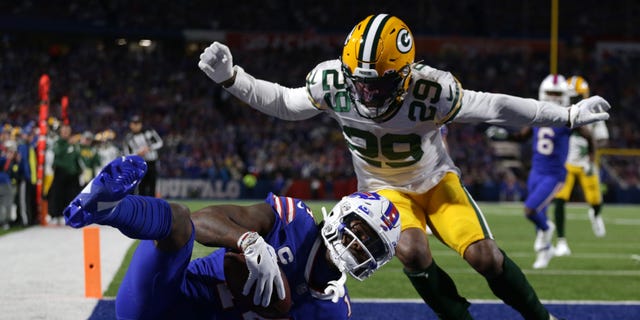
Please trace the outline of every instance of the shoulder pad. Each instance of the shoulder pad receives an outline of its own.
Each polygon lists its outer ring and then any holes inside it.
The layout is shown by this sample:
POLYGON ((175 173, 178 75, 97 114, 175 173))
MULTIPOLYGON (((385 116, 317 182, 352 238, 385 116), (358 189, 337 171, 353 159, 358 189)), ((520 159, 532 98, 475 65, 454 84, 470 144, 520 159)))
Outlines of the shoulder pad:
POLYGON ((330 100, 326 98, 335 96, 335 93, 341 91, 346 92, 346 85, 341 68, 341 64, 339 60, 336 59, 323 62, 317 65, 306 77, 306 88, 310 100, 317 109, 331 109, 330 100))
POLYGON ((455 76, 448 72, 436 69, 426 65, 417 63, 412 66, 413 82, 411 90, 414 92, 414 96, 418 96, 422 94, 427 94, 426 100, 435 108, 437 115, 435 119, 437 123, 442 124, 450 122, 459 111, 462 103, 462 99, 463 89, 460 83, 455 76), (435 87, 435 91, 431 88, 421 90, 420 85, 435 87))

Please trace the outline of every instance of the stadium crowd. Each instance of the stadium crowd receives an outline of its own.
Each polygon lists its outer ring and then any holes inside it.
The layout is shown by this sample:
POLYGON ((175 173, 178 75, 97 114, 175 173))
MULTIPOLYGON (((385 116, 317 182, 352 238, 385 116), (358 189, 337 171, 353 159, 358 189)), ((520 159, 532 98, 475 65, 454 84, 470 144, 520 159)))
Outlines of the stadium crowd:
MULTIPOLYGON (((67 6, 26 2, 0 5, 0 11, 13 15, 0 31, 0 123, 7 132, 35 130, 38 113, 37 80, 45 72, 52 78, 50 116, 60 120, 60 96, 69 95, 69 118, 74 132, 102 133, 109 128, 114 134, 109 143, 121 148, 128 120, 133 114, 143 114, 146 124, 158 131, 165 143, 158 162, 159 178, 181 177, 217 180, 241 180, 247 173, 278 182, 275 193, 285 186, 284 180, 300 178, 329 182, 354 176, 349 154, 333 121, 322 116, 301 122, 288 122, 270 118, 244 105, 211 83, 196 67, 198 55, 207 43, 189 43, 169 36, 154 42, 151 47, 121 45, 103 34, 46 36, 17 32, 11 21, 21 20, 36 29, 48 20, 61 20, 73 26, 82 25, 139 28, 152 34, 160 26, 170 29, 203 28, 243 31, 256 30, 265 25, 273 31, 343 31, 359 13, 356 4, 339 4, 344 12, 334 15, 322 11, 320 2, 308 2, 301 8, 294 1, 272 2, 220 3, 217 11, 204 10, 205 3, 160 1, 149 7, 126 1, 92 3, 89 11, 82 2, 71 1, 67 6), (242 10, 238 6, 256 6, 261 10, 242 10), (160 10, 182 14, 160 15, 160 10), (242 16, 222 14, 232 10, 242 16), (155 10, 157 14, 140 14, 155 10)), ((593 93, 606 97, 613 105, 608 126, 611 133, 610 148, 640 148, 640 132, 636 131, 638 121, 640 54, 621 56, 595 52, 592 42, 567 37, 565 51, 560 56, 559 69, 564 75, 580 74, 588 78, 593 93)), ((504 49, 486 51, 452 47, 436 52, 418 52, 418 57, 436 68, 456 70, 464 87, 536 98, 539 82, 549 71, 548 53, 504 49)), ((470 1, 452 3, 430 2, 411 12, 398 8, 402 2, 388 5, 389 9, 412 25, 416 34, 439 34, 495 37, 520 31, 520 37, 539 37, 536 13, 524 19, 523 30, 502 30, 487 11, 470 1), (440 21, 420 18, 451 10, 458 12, 469 9, 473 19, 461 19, 460 24, 447 25, 440 21)), ((452 157, 462 171, 465 184, 477 200, 497 200, 503 184, 513 180, 513 173, 498 168, 482 126, 475 127, 451 125, 447 139, 452 157)), ((256 51, 234 50, 234 60, 258 78, 267 78, 287 86, 304 86, 297 82, 320 61, 337 56, 340 48, 312 46, 298 49, 266 48, 256 51)), ((639 187, 638 159, 610 157, 603 182, 609 185, 639 187)), ((579 16, 567 23, 566 33, 582 29, 588 16, 579 16)), ((624 19, 612 19, 609 31, 634 36, 624 29, 624 19)), ((526 172, 515 172, 518 185, 526 178, 526 172)), ((527 146, 522 146, 522 161, 527 161, 527 146)), ((7 134, 3 140, 20 139, 17 134, 7 134)), ((537 7, 536 1, 525 1, 528 6, 537 7)), ((502 7, 507 13, 509 9, 510 4, 502 7)), ((511 199, 523 199, 516 194, 511 199)))
MULTIPOLYGON (((401 0, 378 3, 369 1, 312 0, 303 2, 291 0, 267 1, 254 0, 242 1, 218 1, 214 4, 206 0, 184 1, 158 0, 154 1, 85 1, 73 0, 62 2, 4 2, 0 4, 0 15, 5 25, 18 28, 31 29, 38 27, 29 24, 46 24, 55 22, 58 30, 81 26, 88 30, 99 27, 118 27, 136 31, 173 31, 183 29, 210 29, 240 31, 254 31, 261 30, 299 32, 303 31, 344 33, 353 23, 354 17, 363 17, 373 12, 388 12, 403 18, 415 34, 444 35, 464 35, 488 37, 549 37, 550 2, 529 0, 507 2, 499 0, 415 1, 401 0)), ((560 32, 565 35, 614 36, 638 36, 635 17, 640 13, 640 6, 632 0, 625 0, 615 7, 603 1, 588 0, 584 1, 559 1, 560 32)))

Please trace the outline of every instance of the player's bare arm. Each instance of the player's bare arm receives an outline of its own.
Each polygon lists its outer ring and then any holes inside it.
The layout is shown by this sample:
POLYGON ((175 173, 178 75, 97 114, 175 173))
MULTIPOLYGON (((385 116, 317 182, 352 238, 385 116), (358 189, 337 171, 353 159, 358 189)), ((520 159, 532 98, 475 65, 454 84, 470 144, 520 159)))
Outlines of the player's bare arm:
POLYGON ((240 237, 248 231, 254 231, 261 235, 265 235, 271 230, 275 217, 269 205, 264 203, 248 206, 224 205, 209 206, 196 211, 192 214, 192 218, 196 232, 196 241, 206 246, 217 247, 235 248, 240 237))
POLYGON ((251 289, 255 286, 253 303, 265 307, 269 305, 274 288, 280 299, 285 299, 285 289, 278 264, 274 248, 266 242, 261 235, 266 235, 272 228, 275 218, 270 206, 266 204, 257 204, 247 207, 231 205, 210 206, 195 212, 192 217, 196 231, 196 241, 208 246, 217 246, 229 248, 236 248, 245 255, 249 275, 243 290, 244 295, 249 294, 251 289))

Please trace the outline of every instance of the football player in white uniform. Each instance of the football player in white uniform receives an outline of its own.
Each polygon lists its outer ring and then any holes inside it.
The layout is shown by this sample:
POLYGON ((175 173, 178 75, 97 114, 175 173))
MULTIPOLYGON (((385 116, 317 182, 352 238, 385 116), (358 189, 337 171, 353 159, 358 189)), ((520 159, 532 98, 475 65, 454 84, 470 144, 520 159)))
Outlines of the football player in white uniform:
POLYGON ((341 58, 320 63, 307 75, 305 87, 289 88, 255 78, 233 63, 229 47, 216 41, 203 51, 198 65, 207 76, 224 87, 230 93, 254 108, 269 115, 288 120, 307 119, 325 112, 338 122, 351 152, 359 190, 379 192, 394 203, 402 216, 402 230, 397 255, 414 287, 429 306, 443 319, 471 319, 468 309, 469 302, 459 295, 453 281, 433 260, 426 233, 427 224, 436 238, 457 252, 476 270, 486 278, 493 292, 527 319, 553 319, 541 303, 519 267, 499 249, 480 210, 460 181, 460 172, 447 153, 439 128, 443 124, 454 122, 476 123, 481 122, 514 126, 579 126, 608 118, 609 104, 603 98, 594 96, 568 108, 559 108, 551 103, 505 95, 465 90, 452 74, 415 61, 414 39, 407 25, 396 17, 385 14, 367 16, 355 26, 346 39, 341 58))
MULTIPOLYGON (((557 236, 555 251, 555 256, 566 256, 571 254, 565 235, 565 203, 569 201, 576 182, 580 184, 585 200, 590 206, 588 213, 595 236, 604 237, 606 233, 605 225, 600 214, 602 205, 602 194, 600 188, 599 170, 594 161, 595 149, 607 146, 609 134, 605 121, 599 121, 587 125, 591 132, 593 147, 589 147, 589 142, 583 137, 574 132, 569 141, 569 149, 566 164, 567 174, 563 188, 557 193, 555 201, 555 216, 557 236)), ((588 82, 582 76, 571 76, 567 81, 571 98, 573 103, 577 102, 590 96, 590 90, 588 82)))

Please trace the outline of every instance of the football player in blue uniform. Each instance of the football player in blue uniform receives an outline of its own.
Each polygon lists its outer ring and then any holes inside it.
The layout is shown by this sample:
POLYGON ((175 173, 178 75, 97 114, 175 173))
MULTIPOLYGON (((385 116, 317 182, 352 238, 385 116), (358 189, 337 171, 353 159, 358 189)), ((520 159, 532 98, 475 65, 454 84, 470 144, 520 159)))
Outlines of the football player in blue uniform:
MULTIPOLYGON (((569 149, 566 164, 567 174, 563 188, 558 192, 554 201, 555 207, 554 213, 556 226, 557 242, 555 246, 555 256, 569 256, 571 252, 565 234, 565 204, 570 198, 577 181, 580 185, 585 200, 589 205, 588 216, 591 221, 593 231, 596 237, 603 237, 607 234, 601 214, 603 201, 598 166, 595 160, 596 149, 606 147, 609 139, 609 131, 604 121, 599 121, 588 125, 592 136, 592 146, 588 140, 576 133, 572 134, 569 140, 569 149)), ((571 100, 577 101, 590 97, 590 90, 588 82, 581 76, 574 76, 567 79, 571 100)))
POLYGON ((113 226, 129 237, 142 240, 135 252, 116 298, 116 311, 118 319, 269 319, 274 315, 261 313, 241 299, 235 299, 225 281, 224 258, 226 252, 236 252, 244 254, 249 275, 244 288, 234 288, 246 295, 255 287, 253 302, 254 306, 268 306, 274 290, 281 300, 286 293, 280 271, 281 267, 289 285, 292 303, 289 312, 277 317, 288 319, 348 319, 351 315, 349 296, 344 284, 348 274, 359 280, 364 280, 393 257, 400 232, 399 212, 390 201, 375 193, 355 193, 345 197, 328 213, 323 209, 324 221, 317 225, 310 208, 302 200, 269 194, 263 203, 247 206, 225 205, 213 205, 191 213, 185 206, 153 197, 130 195, 146 172, 146 164, 141 157, 133 155, 114 159, 69 205, 64 212, 67 225, 78 228, 94 223, 113 226), (190 261, 194 240, 206 246, 222 247, 207 256, 190 261))
POLYGON ((590 97, 567 109, 557 108, 554 104, 507 95, 465 90, 452 74, 415 61, 414 39, 407 25, 399 18, 386 14, 376 14, 359 21, 346 38, 340 58, 321 62, 309 73, 303 87, 289 88, 268 81, 257 79, 233 63, 231 52, 225 44, 214 42, 202 52, 198 66, 211 79, 248 105, 269 115, 288 120, 308 119, 324 112, 337 121, 351 153, 359 190, 375 191, 392 201, 402 216, 402 230, 397 254, 411 283, 423 299, 442 319, 470 319, 467 300, 460 296, 451 278, 435 263, 429 247, 427 224, 437 239, 455 251, 477 271, 484 276, 493 292, 527 319, 549 319, 550 315, 541 303, 520 269, 496 244, 481 211, 460 181, 460 172, 448 154, 440 130, 441 126, 450 122, 473 123, 486 122, 495 124, 573 127, 608 118, 609 104, 600 97, 590 97))
MULTIPOLYGON (((593 147, 590 130, 584 126, 573 130, 567 127, 526 127, 515 133, 509 133, 502 128, 492 127, 488 129, 489 136, 495 139, 500 138, 515 141, 525 141, 532 137, 532 155, 531 166, 527 182, 527 196, 524 202, 524 211, 526 218, 535 225, 537 233, 534 243, 534 250, 537 255, 533 265, 534 269, 546 268, 554 255, 554 251, 551 240, 556 226, 548 218, 546 213, 548 206, 562 187, 567 173, 565 166, 569 145, 569 138, 574 131, 584 137, 588 143, 588 147, 592 151, 593 147)), ((547 76, 542 82, 539 88, 539 100, 555 103, 561 108, 569 107, 569 88, 564 76, 555 74, 547 76)))

